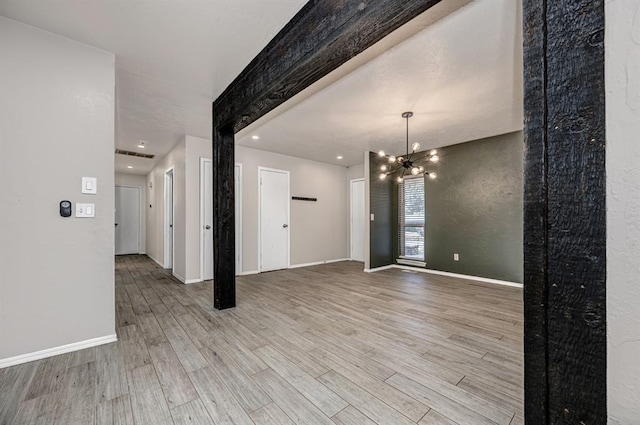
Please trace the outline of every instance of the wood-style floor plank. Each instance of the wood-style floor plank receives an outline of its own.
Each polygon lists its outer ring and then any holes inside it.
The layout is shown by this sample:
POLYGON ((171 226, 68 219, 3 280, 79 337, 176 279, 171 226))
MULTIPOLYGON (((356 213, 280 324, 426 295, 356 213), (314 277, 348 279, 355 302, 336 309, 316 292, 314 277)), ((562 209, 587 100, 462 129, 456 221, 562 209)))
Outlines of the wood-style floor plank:
POLYGON ((253 421, 256 425, 294 425, 290 418, 280 409, 276 403, 271 403, 251 413, 250 416, 253 421))
POLYGON ((377 425, 372 420, 355 408, 350 405, 332 418, 333 422, 339 425, 377 425))
POLYGON ((330 371, 318 379, 347 401, 351 405, 379 424, 389 424, 406 425, 415 423, 399 412, 395 410, 381 400, 375 397, 351 381, 334 371, 330 371))
POLYGON ((238 401, 231 394, 220 378, 214 372, 209 366, 189 374, 196 388, 205 407, 215 424, 226 425, 253 425, 253 423, 238 401))
POLYGON ((256 381, 287 415, 295 424, 302 425, 332 425, 333 423, 326 415, 292 386, 271 369, 268 369, 253 376, 256 381))
POLYGON ((149 347, 150 353, 156 373, 160 383, 169 408, 171 409, 198 398, 197 393, 174 351, 169 343, 165 342, 157 345, 153 345, 149 347))
POLYGON ((209 425, 213 424, 213 421, 207 412, 202 402, 198 399, 179 406, 171 410, 172 417, 175 425, 209 425))
POLYGON ((267 345, 256 350, 255 351, 267 365, 282 377, 301 393, 325 414, 329 417, 334 415, 349 405, 345 401, 314 378, 306 373, 276 350, 267 345))
POLYGON ((131 403, 133 415, 136 425, 146 425, 171 424, 172 422, 168 407, 155 371, 152 365, 145 365, 130 371, 129 385, 131 389, 131 403))

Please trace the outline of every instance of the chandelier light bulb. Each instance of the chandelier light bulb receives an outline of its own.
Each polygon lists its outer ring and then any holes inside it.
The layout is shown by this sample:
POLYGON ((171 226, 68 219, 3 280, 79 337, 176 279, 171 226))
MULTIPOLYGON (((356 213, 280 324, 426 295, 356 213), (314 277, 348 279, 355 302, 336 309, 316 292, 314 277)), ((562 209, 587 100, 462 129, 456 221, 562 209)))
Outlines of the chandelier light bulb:
POLYGON ((403 176, 402 178, 401 176, 397 178, 397 182, 400 183, 404 182, 403 181, 403 176))
POLYGON ((387 176, 385 173, 381 173, 379 176, 380 181, 381 180, 385 180, 387 176))
POLYGON ((439 156, 437 155, 433 155, 432 157, 431 155, 430 161, 434 163, 437 163, 439 160, 439 156))
POLYGON ((402 157, 398 157, 397 160, 398 163, 401 164, 404 162, 404 158, 402 157))
POLYGON ((411 174, 413 175, 417 175, 421 172, 420 171, 418 168, 414 167, 413 169, 412 167, 411 174))
POLYGON ((384 151, 385 150, 382 150, 378 151, 378 156, 380 157, 384 157, 386 155, 384 151))
POLYGON ((380 168, 381 171, 387 171, 387 166, 385 165, 381 165, 380 168))
POLYGON ((412 151, 415 152, 419 151, 421 146, 420 147, 420 143, 416 142, 415 141, 412 145, 412 151))
POLYGON ((432 149, 430 152, 431 155, 437 155, 437 151, 436 149, 432 149))
POLYGON ((423 173, 424 172, 424 168, 423 166, 419 166, 418 169, 420 173, 423 173))
POLYGON ((396 162, 396 157, 392 155, 388 157, 390 158, 388 159, 389 163, 392 163, 396 162))
POLYGON ((429 177, 432 179, 436 179, 437 178, 437 174, 433 172, 431 173, 429 173, 429 177))

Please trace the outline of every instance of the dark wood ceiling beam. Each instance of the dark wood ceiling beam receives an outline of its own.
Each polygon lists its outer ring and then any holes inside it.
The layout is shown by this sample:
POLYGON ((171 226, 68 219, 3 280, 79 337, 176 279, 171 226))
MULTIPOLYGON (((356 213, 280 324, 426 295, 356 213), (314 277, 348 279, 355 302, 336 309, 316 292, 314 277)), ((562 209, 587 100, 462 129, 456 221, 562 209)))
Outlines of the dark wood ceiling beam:
POLYGON ((214 103, 214 118, 220 126, 231 125, 236 133, 314 83, 400 27, 441 1, 439 0, 406 0, 364 1, 326 0, 322 1, 309 1, 301 10, 239 75, 214 103))

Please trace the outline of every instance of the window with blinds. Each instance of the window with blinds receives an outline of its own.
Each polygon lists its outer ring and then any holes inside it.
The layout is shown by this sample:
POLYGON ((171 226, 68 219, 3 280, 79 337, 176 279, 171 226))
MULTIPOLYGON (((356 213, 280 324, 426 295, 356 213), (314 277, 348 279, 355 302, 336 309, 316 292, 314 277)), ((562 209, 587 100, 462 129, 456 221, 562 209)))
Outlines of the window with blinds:
POLYGON ((422 175, 415 177, 406 177, 403 182, 398 186, 399 227, 398 238, 399 254, 400 258, 424 261, 425 256, 424 247, 425 213, 425 202, 424 179, 422 175))

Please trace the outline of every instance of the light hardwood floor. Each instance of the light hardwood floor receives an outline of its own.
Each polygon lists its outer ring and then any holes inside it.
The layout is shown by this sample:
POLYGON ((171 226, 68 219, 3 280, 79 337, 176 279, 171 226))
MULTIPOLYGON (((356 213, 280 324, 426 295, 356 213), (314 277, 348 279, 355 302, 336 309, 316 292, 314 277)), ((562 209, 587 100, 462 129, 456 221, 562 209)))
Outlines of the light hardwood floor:
POLYGON ((400 424, 522 424, 522 290, 426 274, 390 270, 371 274, 363 273, 360 263, 345 262, 237 278, 238 308, 220 312, 212 309, 212 282, 182 285, 145 256, 124 256, 116 259, 116 315, 119 342, 0 370, 0 424, 5 425, 228 424, 273 425, 300 424, 400 424))

